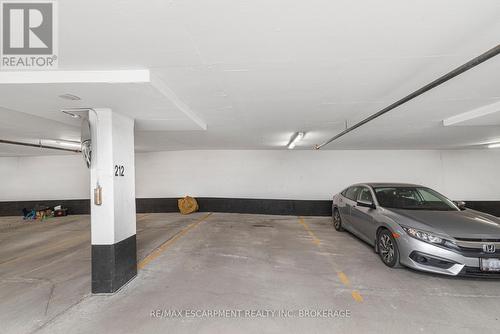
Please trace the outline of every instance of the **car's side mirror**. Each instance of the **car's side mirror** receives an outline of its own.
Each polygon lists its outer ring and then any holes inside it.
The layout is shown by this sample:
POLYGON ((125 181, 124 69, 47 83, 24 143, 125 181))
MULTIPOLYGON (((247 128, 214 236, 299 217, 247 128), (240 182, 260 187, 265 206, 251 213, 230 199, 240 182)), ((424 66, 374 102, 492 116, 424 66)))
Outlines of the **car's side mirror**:
POLYGON ((466 209, 466 202, 462 201, 459 201, 455 202, 455 203, 459 209, 463 211, 464 210, 466 209))
POLYGON ((376 207, 374 203, 369 201, 359 200, 357 201, 357 205, 361 207, 365 207, 375 209, 376 207))

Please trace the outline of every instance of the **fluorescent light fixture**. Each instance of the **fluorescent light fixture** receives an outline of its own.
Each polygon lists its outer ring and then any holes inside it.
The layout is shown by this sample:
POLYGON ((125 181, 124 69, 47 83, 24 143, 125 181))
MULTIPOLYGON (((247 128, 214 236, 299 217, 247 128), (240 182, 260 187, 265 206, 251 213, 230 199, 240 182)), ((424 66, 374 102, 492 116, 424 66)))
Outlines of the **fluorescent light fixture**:
POLYGON ((287 146, 288 146, 288 149, 294 149, 297 143, 302 140, 305 134, 304 132, 296 132, 292 137, 292 138, 287 146))
POLYGON ((498 143, 489 144, 487 147, 490 148, 500 148, 500 142, 498 143))
POLYGON ((485 117, 492 114, 500 112, 500 102, 495 102, 495 103, 480 107, 457 115, 448 118, 443 120, 443 126, 464 125, 468 124, 462 124, 467 122, 472 121, 479 119, 480 124, 481 122, 481 118, 485 117))

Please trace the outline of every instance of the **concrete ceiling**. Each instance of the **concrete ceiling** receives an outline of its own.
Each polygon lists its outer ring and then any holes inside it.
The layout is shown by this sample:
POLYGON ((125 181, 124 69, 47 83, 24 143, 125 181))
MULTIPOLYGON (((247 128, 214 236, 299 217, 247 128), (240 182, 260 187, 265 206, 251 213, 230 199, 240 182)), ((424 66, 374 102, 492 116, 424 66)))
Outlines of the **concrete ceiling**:
MULTIPOLYGON (((299 1, 295 0, 131 1, 68 0, 59 2, 59 70, 72 71, 101 70, 149 70, 159 83, 102 83, 12 84, 7 81, 0 85, 0 137, 23 138, 77 139, 79 128, 72 120, 61 118, 60 107, 77 106, 109 107, 137 118, 136 147, 137 151, 153 151, 187 149, 283 149, 295 131, 306 131, 306 136, 296 149, 309 149, 362 119, 496 45, 500 42, 500 2, 460 0, 299 1), (77 102, 63 101, 57 96, 65 93, 75 94, 83 99, 77 102), (200 123, 208 125, 206 131, 200 123)), ((498 113, 465 122, 459 126, 444 126, 444 120, 500 101, 500 58, 494 58, 331 144, 325 149, 429 149, 478 147, 482 143, 500 140, 500 129, 498 113)), ((13 149, 0 146, 0 154, 9 155, 16 154, 13 149)))

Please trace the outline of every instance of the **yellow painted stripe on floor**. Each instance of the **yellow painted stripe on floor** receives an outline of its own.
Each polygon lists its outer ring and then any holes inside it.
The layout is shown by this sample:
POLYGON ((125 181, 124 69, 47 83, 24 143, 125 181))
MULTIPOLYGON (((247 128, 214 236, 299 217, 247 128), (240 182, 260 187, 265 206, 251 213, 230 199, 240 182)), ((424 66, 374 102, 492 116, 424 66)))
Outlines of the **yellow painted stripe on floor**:
POLYGON ((309 227, 307 223, 304 221, 303 217, 299 217, 299 221, 300 223, 308 233, 311 237, 314 244, 315 243, 318 247, 321 243, 321 242, 312 231, 309 227))
MULTIPOLYGON (((345 286, 350 287, 351 284, 348 277, 347 276, 344 272, 338 272, 338 276, 340 280, 345 286)), ((357 290, 353 290, 351 294, 353 299, 358 302, 363 302, 363 299, 361 295, 357 290)))
POLYGON ((354 290, 353 292, 352 290, 352 296, 355 301, 359 302, 363 302, 363 298, 358 291, 354 290))
POLYGON ((340 280, 344 285, 349 286, 350 286, 350 282, 347 276, 344 272, 338 272, 338 276, 340 280))
MULTIPOLYGON (((308 225, 303 218, 304 217, 299 217, 299 221, 300 223, 312 238, 313 242, 318 246, 320 246, 321 242, 312 231, 309 227, 308 225)), ((340 280, 345 286, 350 287, 351 285, 350 281, 346 274, 343 272, 338 272, 337 274, 340 280)), ((360 293, 356 290, 353 290, 351 294, 353 299, 357 302, 363 302, 363 298, 360 293)))
POLYGON ((158 257, 162 253, 179 239, 186 234, 191 230, 196 227, 208 218, 213 213, 209 213, 198 220, 190 224, 179 232, 173 237, 165 242, 154 250, 147 256, 136 265, 139 270, 142 269, 149 263, 158 257))

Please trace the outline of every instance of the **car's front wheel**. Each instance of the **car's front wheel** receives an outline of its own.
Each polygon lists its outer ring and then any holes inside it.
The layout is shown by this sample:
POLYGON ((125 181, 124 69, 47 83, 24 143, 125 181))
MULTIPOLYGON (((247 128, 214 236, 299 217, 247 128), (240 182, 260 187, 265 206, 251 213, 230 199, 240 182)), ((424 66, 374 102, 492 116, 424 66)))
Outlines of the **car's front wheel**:
POLYGON ((339 231, 340 232, 344 231, 344 229, 342 226, 342 220, 339 212, 338 209, 334 209, 333 214, 333 223, 335 230, 339 231))
POLYGON ((380 231, 377 237, 378 252, 381 259, 384 264, 390 267, 395 267, 399 265, 399 252, 397 244, 392 234, 389 230, 383 229, 385 230, 380 231))

